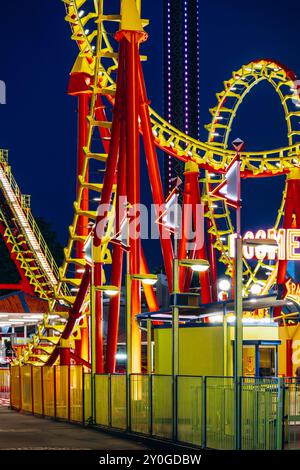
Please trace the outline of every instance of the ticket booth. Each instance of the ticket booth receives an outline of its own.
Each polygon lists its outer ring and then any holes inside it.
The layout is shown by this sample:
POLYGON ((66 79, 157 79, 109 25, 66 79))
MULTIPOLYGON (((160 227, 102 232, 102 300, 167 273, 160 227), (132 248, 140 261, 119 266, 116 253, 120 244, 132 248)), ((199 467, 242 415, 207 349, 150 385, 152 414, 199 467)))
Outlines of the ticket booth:
POLYGON ((282 341, 273 341, 247 340, 243 342, 243 375, 246 377, 269 377, 278 375, 278 347, 282 341))

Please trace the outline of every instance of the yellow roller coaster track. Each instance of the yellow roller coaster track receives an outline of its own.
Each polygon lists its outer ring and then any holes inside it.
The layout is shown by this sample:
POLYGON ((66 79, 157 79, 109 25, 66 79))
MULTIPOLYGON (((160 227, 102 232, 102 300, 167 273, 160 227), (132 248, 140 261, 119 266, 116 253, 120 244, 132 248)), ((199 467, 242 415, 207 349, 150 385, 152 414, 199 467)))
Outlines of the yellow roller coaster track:
MULTIPOLYGON (((242 168, 243 177, 273 176, 285 174, 299 164, 300 146, 296 139, 300 134, 299 120, 300 114, 300 101, 295 84, 295 79, 288 70, 272 60, 261 60, 249 64, 234 72, 232 78, 224 83, 226 89, 217 95, 217 105, 210 110, 213 117, 212 122, 208 127, 209 135, 208 142, 199 142, 172 126, 151 108, 150 113, 153 133, 156 145, 171 155, 185 162, 192 161, 207 172, 203 181, 204 193, 208 206, 207 216, 211 221, 211 231, 215 237, 215 247, 220 251, 220 260, 226 264, 229 275, 231 271, 227 240, 229 234, 233 233, 233 228, 228 207, 209 196, 209 188, 214 186, 220 179, 236 154, 228 148, 228 141, 233 121, 239 106, 249 91, 261 81, 266 80, 272 84, 279 96, 284 109, 287 122, 289 145, 283 148, 258 152, 241 152, 242 168), (220 209, 215 208, 216 203, 220 209)), ((110 123, 98 121, 96 115, 98 98, 104 96, 113 104, 116 89, 115 76, 118 65, 117 44, 113 38, 121 18, 120 14, 105 13, 104 8, 104 0, 63 0, 66 8, 66 19, 71 27, 73 40, 78 44, 79 50, 78 62, 91 77, 91 103, 88 119, 89 127, 87 144, 84 149, 86 157, 82 174, 79 178, 78 200, 74 203, 75 214, 70 230, 70 238, 65 253, 65 261, 60 271, 59 283, 55 289, 56 299, 68 306, 72 306, 76 295, 67 295, 61 292, 61 286, 65 284, 78 291, 81 281, 76 272, 84 270, 85 261, 73 256, 76 241, 87 241, 76 233, 84 187, 101 194, 101 184, 91 182, 88 169, 91 161, 99 163, 100 171, 105 171, 106 154, 96 152, 92 150, 95 133, 100 126, 109 128, 110 123)), ((38 335, 20 360, 20 363, 44 364, 49 356, 59 344, 59 337, 64 328, 64 318, 60 321, 49 321, 45 318, 44 325, 39 328, 38 335), (56 332, 52 338, 45 332, 50 329, 56 332)), ((268 289, 274 281, 277 267, 272 268, 271 275, 265 280, 258 279, 258 270, 265 265, 260 261, 253 270, 244 259, 244 273, 247 277, 245 288, 246 292, 254 281, 262 283, 262 293, 268 289)), ((111 258, 108 246, 112 233, 114 211, 113 203, 102 251, 103 260, 109 263, 111 258)), ((275 225, 279 225, 284 210, 285 192, 275 225)), ((89 218, 92 224, 95 219, 95 212, 92 208, 83 214, 89 218)), ((80 319, 76 324, 72 340, 78 338, 80 319)), ((88 301, 87 306, 83 311, 83 319, 88 313, 88 301)), ((109 0, 105 4, 107 8, 111 7, 109 0)), ((148 25, 148 20, 142 20, 144 25, 148 25)), ((55 309, 55 303, 52 304, 52 314, 55 309)), ((141 56, 142 60, 146 60, 146 56, 141 56)))

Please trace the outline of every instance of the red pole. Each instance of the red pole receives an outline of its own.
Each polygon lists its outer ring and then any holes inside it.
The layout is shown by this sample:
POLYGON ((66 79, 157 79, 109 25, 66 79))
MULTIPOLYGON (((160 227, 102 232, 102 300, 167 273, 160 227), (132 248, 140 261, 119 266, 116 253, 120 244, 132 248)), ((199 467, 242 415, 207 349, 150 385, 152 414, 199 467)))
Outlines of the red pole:
MULTIPOLYGON (((78 139, 77 162, 77 198, 79 193, 79 185, 78 176, 83 174, 85 155, 83 148, 87 145, 88 129, 88 123, 87 118, 89 111, 89 97, 87 93, 80 93, 78 96, 78 139)), ((89 357, 88 355, 89 349, 89 339, 88 326, 81 329, 81 340, 75 342, 75 354, 88 361, 89 357)), ((80 236, 88 236, 88 217, 81 215, 78 218, 76 233, 80 236)), ((81 209, 88 212, 89 204, 89 190, 85 187, 82 192, 81 203, 81 209)), ((76 241, 76 258, 81 260, 84 256, 83 250, 85 245, 80 241, 76 241)), ((88 171, 84 178, 88 181, 88 171)), ((80 274, 76 273, 76 277, 80 277, 80 274)))
MULTIPOLYGON (((119 245, 115 245, 113 251, 111 281, 112 285, 117 286, 120 292, 115 296, 111 298, 109 306, 107 342, 106 369, 108 373, 115 373, 116 367, 116 358, 118 337, 119 325, 120 303, 122 282, 123 256, 123 248, 119 245)), ((126 129, 123 121, 121 131, 120 154, 118 167, 117 184, 116 222, 116 234, 122 229, 120 223, 122 222, 126 214, 126 209, 123 204, 125 203, 126 199, 126 129)))
MULTIPOLYGON (((95 286, 100 286, 102 281, 101 243, 105 230, 108 212, 111 201, 112 191, 118 163, 120 142, 121 114, 123 110, 123 101, 124 89, 123 85, 124 79, 124 75, 123 71, 124 65, 124 45, 120 44, 118 76, 114 110, 114 115, 112 123, 111 137, 101 196, 99 207, 103 211, 97 216, 94 237, 94 280, 95 286)), ((95 298, 96 354, 96 373, 104 373, 103 335, 103 316, 102 291, 96 291, 95 298)))
MULTIPOLYGON (((200 209, 201 203, 201 197, 199 184, 198 179, 199 173, 194 171, 189 173, 189 177, 191 186, 192 193, 193 211, 193 217, 196 228, 197 226, 197 213, 200 209)), ((202 303, 210 303, 212 300, 210 277, 209 271, 204 272, 199 274, 201 290, 201 297, 202 303)), ((207 260, 207 254, 206 247, 205 238, 203 239, 202 247, 197 247, 196 255, 198 259, 202 259, 207 260)), ((215 277, 216 275, 215 271, 216 269, 216 260, 213 268, 215 277)), ((203 220, 201 223, 205 224, 204 217, 203 213, 203 220)), ((204 226, 203 229, 203 238, 205 237, 204 232, 204 226)), ((216 285, 216 277, 214 281, 216 285)), ((211 268, 210 272, 212 272, 211 268)))
MULTIPOLYGON (((135 208, 135 213, 130 223, 129 236, 130 247, 129 272, 130 275, 139 274, 140 270, 141 245, 139 221, 138 213, 140 202, 140 156, 139 133, 139 121, 138 123, 139 109, 138 78, 138 69, 139 53, 138 49, 139 37, 138 33, 130 31, 121 39, 121 43, 125 43, 126 53, 126 67, 125 71, 126 77, 126 153, 127 157, 126 164, 127 188, 128 204, 135 208)), ((141 373, 141 334, 135 315, 141 312, 141 302, 140 281, 132 280, 131 299, 131 313, 132 319, 131 323, 132 365, 132 373, 141 373)))
POLYGON ((292 339, 286 339, 286 376, 289 377, 293 377, 293 366, 292 357, 293 353, 292 344, 293 343, 292 339))
MULTIPOLYGON (((181 229, 181 234, 179 242, 178 259, 180 260, 188 258, 189 251, 187 247, 189 241, 187 236, 192 226, 192 205, 191 184, 189 176, 190 174, 189 172, 185 172, 185 180, 183 196, 182 214, 181 229)), ((185 279, 186 269, 180 265, 179 270, 179 289, 182 293, 184 291, 185 283, 185 279)))
MULTIPOLYGON (((211 277, 212 299, 212 300, 216 301, 218 300, 217 279, 217 264, 215 248, 214 249, 215 236, 209 232, 208 236, 209 252, 210 269, 211 277)), ((208 228, 211 228, 212 225, 210 221, 208 221, 208 228)))

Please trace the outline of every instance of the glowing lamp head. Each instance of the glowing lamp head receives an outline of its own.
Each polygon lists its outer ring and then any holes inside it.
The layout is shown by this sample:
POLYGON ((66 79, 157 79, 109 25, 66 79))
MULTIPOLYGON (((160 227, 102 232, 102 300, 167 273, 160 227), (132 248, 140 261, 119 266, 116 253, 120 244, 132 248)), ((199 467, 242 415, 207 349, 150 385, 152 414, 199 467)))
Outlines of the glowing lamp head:
POLYGON ((250 289, 251 293, 254 295, 259 295, 261 291, 261 289, 262 289, 260 285, 256 284, 253 284, 250 289))
POLYGON ((199 263, 191 265, 191 269, 195 272, 206 272, 209 268, 209 262, 208 262, 204 260, 203 261, 199 261, 199 263))
POLYGON ((219 288, 221 291, 225 291, 226 292, 230 290, 230 281, 227 279, 221 279, 219 283, 219 288))
POLYGON ((142 280, 142 282, 145 286, 146 285, 152 286, 156 284, 157 280, 158 279, 150 278, 146 278, 142 280))
POLYGON ((118 293, 119 291, 118 290, 108 289, 104 291, 105 295, 107 295, 109 297, 115 297, 118 293))

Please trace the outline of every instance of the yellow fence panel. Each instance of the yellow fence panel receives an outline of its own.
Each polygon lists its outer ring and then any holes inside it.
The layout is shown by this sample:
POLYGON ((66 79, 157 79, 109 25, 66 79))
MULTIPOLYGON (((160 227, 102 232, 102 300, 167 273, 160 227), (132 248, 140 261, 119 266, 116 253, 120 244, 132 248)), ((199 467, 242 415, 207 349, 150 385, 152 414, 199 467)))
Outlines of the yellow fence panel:
POLYGON ((29 412, 32 412, 32 367, 30 366, 24 366, 20 368, 21 372, 21 397, 22 407, 21 405, 22 410, 29 412))
POLYGON ((154 375, 152 378, 152 431, 153 435, 160 437, 171 439, 173 430, 172 421, 173 414, 172 405, 172 376, 154 375))
POLYGON ((82 366, 71 366, 70 369, 70 420, 76 422, 83 422, 83 370, 82 366))
POLYGON ((8 368, 3 368, 5 369, 0 369, 0 395, 1 393, 3 397, 4 394, 9 394, 10 390, 10 372, 8 368))
POLYGON ((12 366, 10 369, 11 385, 10 398, 11 402, 11 406, 16 409, 20 409, 21 408, 20 381, 20 367, 18 366, 12 366))
POLYGON ((84 421, 86 422, 90 419, 92 415, 91 398, 91 374, 85 373, 84 376, 84 421))
POLYGON ((41 415, 43 414, 43 402, 42 381, 42 368, 40 367, 34 367, 32 368, 33 388, 33 413, 41 415))
POLYGON ((63 419, 68 420, 69 416, 69 366, 55 366, 55 380, 56 402, 56 417, 63 419))
POLYGON ((206 384, 206 421, 207 447, 215 449, 226 450, 231 450, 235 448, 235 439, 234 435, 235 423, 235 386, 232 378, 212 377, 208 377, 206 384))
POLYGON ((179 441, 199 446, 203 445, 203 380, 201 377, 183 376, 178 376, 177 381, 177 435, 179 441))
POLYGON ((109 375, 95 375, 95 406, 96 424, 107 426, 109 425, 109 375))
POLYGON ((42 366, 43 385, 44 407, 44 415, 50 417, 54 417, 55 415, 55 407, 54 384, 54 368, 49 366, 44 366, 43 368, 42 366))
POLYGON ((126 375, 112 375, 111 378, 111 426, 115 428, 123 429, 127 429, 127 423, 126 400, 126 375))
POLYGON ((131 431, 146 434, 150 434, 150 404, 149 381, 149 375, 140 375, 136 374, 130 376, 130 410, 131 414, 130 418, 131 424, 131 431))

